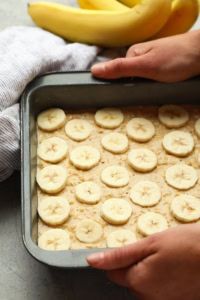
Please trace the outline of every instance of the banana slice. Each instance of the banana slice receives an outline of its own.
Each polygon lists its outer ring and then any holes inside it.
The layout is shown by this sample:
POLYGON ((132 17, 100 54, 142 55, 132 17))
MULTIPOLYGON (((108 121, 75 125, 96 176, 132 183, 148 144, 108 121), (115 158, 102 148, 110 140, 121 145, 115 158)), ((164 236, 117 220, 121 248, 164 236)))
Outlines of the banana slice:
POLYGON ((167 127, 168 128, 179 128, 183 126, 187 123, 189 119, 189 115, 187 111, 181 107, 180 106, 172 105, 165 105, 159 108, 158 117, 161 123, 167 127))
POLYGON ((197 221, 200 217, 200 200, 193 196, 189 195, 181 195, 174 198, 171 203, 171 212, 174 217, 178 220, 186 223, 191 222, 197 221))
POLYGON ((104 136, 101 140, 101 145, 102 143, 103 148, 112 153, 117 154, 121 154, 127 151, 128 147, 128 140, 126 136, 122 134, 114 132, 109 134, 108 134, 104 136))
POLYGON ((68 219, 70 212, 70 206, 68 202, 65 198, 61 197, 47 197, 42 200, 38 206, 38 212, 41 219, 47 224, 51 226, 54 226, 62 224, 68 219))
POLYGON ((68 147, 66 141, 58 137, 51 137, 40 144, 38 148, 38 156, 42 159, 48 162, 55 163, 56 163, 62 160, 66 157, 68 151, 68 147))
POLYGON ((165 178, 168 184, 173 187, 179 190, 187 190, 193 187, 196 183, 198 179, 197 174, 194 168, 190 166, 183 164, 177 164, 167 169, 165 176, 165 178))
POLYGON ((92 182, 86 181, 76 186, 75 195, 77 199, 78 200, 83 203, 90 204, 95 204, 100 201, 101 195, 101 191, 98 185, 92 182))
POLYGON ((148 120, 144 118, 133 118, 133 119, 129 121, 126 127, 128 136, 135 141, 140 142, 146 142, 152 139, 152 138, 155 134, 155 128, 153 124, 148 120))
POLYGON ((40 187, 43 191, 48 193, 53 194, 57 193, 64 189, 65 185, 66 185, 67 175, 66 171, 63 167, 54 165, 49 165, 37 173, 37 181, 40 187))
POLYGON ((112 187, 121 187, 126 186, 129 182, 129 176, 128 172, 124 167, 116 166, 110 166, 106 168, 105 168, 101 174, 101 179, 107 186, 112 187))
POLYGON ((145 213, 138 218, 137 227, 138 232, 145 236, 148 236, 165 230, 168 229, 168 224, 166 220, 162 215, 152 212, 148 212, 146 213, 145 213))
POLYGON ((65 127, 65 132, 67 136, 76 141, 81 141, 85 140, 90 136, 91 132, 91 128, 90 124, 86 121, 81 119, 73 119, 68 122, 67 123, 65 127))
POLYGON ((123 230, 118 230, 111 233, 107 238, 107 246, 111 248, 117 247, 121 247, 127 245, 128 245, 137 241, 136 237, 133 232, 130 232, 132 231, 121 229, 123 230))
POLYGON ((137 148, 139 149, 134 149, 129 152, 128 157, 128 161, 131 167, 135 170, 141 172, 148 172, 154 169, 157 165, 157 158, 155 153, 148 149, 142 148, 137 148))
POLYGON ((174 156, 184 157, 188 155, 193 151, 194 147, 194 142, 193 138, 190 133, 179 131, 173 131, 164 136, 163 142, 163 146, 166 151, 171 154, 176 155, 174 156))
POLYGON ((93 147, 89 146, 82 146, 75 148, 70 154, 70 160, 73 165, 77 168, 83 170, 88 170, 95 166, 99 163, 100 159, 100 154, 99 150, 93 147))
POLYGON ((65 113, 62 109, 56 108, 52 108, 42 112, 38 115, 37 122, 38 126, 43 130, 50 132, 60 128, 63 127, 66 121, 66 117, 65 113))
POLYGON ((112 198, 110 199, 105 201, 102 206, 101 213, 102 218, 109 223, 115 225, 126 224, 129 219, 132 213, 132 208, 130 204, 126 201, 118 198, 112 198))
POLYGON ((50 229, 42 234, 38 240, 38 246, 44 250, 53 251, 67 250, 70 248, 71 244, 69 233, 61 229, 50 229))
POLYGON ((76 227, 76 236, 79 241, 86 243, 90 243, 97 242, 101 237, 103 233, 102 226, 98 223, 94 221, 89 219, 86 219, 79 222, 76 227))
POLYGON ((198 119, 195 124, 195 131, 198 137, 200 138, 200 119, 198 119))
POLYGON ((131 200, 135 203, 143 207, 150 207, 155 205, 160 201, 161 197, 161 192, 159 187, 156 183, 146 180, 138 182, 131 190, 130 195, 131 200))
POLYGON ((116 128, 120 126, 124 119, 124 116, 121 110, 120 109, 112 108, 105 108, 98 110, 95 115, 95 118, 96 124, 100 126, 101 127, 108 129, 112 129, 116 128))

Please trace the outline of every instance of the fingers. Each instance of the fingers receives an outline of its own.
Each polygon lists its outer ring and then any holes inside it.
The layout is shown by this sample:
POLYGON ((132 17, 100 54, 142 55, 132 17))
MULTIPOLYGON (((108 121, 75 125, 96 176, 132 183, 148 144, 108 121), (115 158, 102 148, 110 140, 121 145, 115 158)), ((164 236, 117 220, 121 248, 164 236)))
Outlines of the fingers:
POLYGON ((146 54, 152 50, 152 42, 145 42, 147 43, 142 43, 131 46, 128 50, 126 56, 127 58, 141 56, 146 54))
POLYGON ((134 277, 139 276, 139 274, 135 272, 137 272, 138 271, 133 269, 136 267, 132 267, 128 268, 116 270, 106 272, 108 278, 113 282, 124 287, 128 288, 131 294, 138 297, 140 300, 141 298, 141 294, 139 294, 138 289, 137 291, 136 285, 132 284, 134 283, 134 277))
POLYGON ((110 79, 114 79, 122 77, 129 77, 132 72, 131 65, 131 59, 129 58, 119 58, 103 63, 97 64, 93 66, 92 65, 91 71, 94 76, 101 78, 110 79))
POLYGON ((152 47, 151 42, 147 43, 143 43, 135 45, 129 48, 128 52, 127 50, 126 58, 118 58, 110 61, 97 64, 93 66, 92 66, 91 70, 92 74, 96 77, 108 79, 115 79, 123 77, 128 77, 137 76, 144 77, 146 74, 148 68, 149 70, 148 58, 149 57, 144 55, 148 54, 152 49, 152 47))
POLYGON ((127 280, 127 273, 129 272, 129 268, 125 268, 123 269, 107 271, 107 277, 112 281, 117 284, 125 287, 129 287, 129 282, 127 280))
POLYGON ((119 58, 106 62, 94 65, 91 69, 92 74, 96 77, 108 79, 115 79, 125 77, 132 77, 134 76, 148 78, 153 78, 154 74, 155 74, 154 69, 154 64, 156 63, 152 60, 151 56, 147 54, 141 56, 135 57, 119 58))
POLYGON ((92 266, 99 269, 108 270, 112 270, 124 268, 137 263, 152 254, 156 252, 155 247, 152 239, 151 238, 147 238, 140 241, 124 247, 114 249, 89 255, 87 258, 88 263, 92 266))

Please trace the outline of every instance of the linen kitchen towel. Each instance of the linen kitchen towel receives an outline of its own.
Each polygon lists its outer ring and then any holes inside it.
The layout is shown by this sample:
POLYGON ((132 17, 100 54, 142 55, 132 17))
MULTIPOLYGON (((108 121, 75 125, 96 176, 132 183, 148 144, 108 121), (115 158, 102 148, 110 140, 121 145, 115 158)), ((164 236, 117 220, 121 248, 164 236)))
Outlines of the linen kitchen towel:
POLYGON ((19 112, 19 100, 21 95, 27 84, 37 76, 48 72, 63 71, 78 71, 90 69, 91 65, 97 62, 111 59, 124 55, 126 49, 102 49, 98 47, 77 43, 70 43, 59 37, 39 28, 33 27, 10 27, 0 33, 0 182, 6 179, 12 174, 14 170, 20 169, 20 135, 19 112))

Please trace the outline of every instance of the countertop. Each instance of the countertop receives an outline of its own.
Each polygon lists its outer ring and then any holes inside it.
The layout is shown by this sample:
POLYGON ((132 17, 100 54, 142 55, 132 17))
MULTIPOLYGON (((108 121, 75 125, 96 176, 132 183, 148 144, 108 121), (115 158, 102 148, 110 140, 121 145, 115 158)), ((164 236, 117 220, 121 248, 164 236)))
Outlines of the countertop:
MULTIPOLYGON (((127 300, 134 299, 127 290, 108 281, 104 272, 91 269, 81 270, 69 270, 69 271, 50 268, 41 264, 31 257, 24 247, 21 232, 21 217, 20 194, 20 172, 15 172, 11 178, 0 184, 0 196, 1 194, 0 206, 0 300, 79 300, 127 300)), ((21 25, 24 26, 34 26, 26 11, 28 0, 22 0, 18 1, 14 0, 0 1, 0 31, 9 26, 21 25)), ((72 5, 76 5, 75 0, 53 0, 56 2, 72 5)), ((200 27, 198 21, 194 28, 200 27)))

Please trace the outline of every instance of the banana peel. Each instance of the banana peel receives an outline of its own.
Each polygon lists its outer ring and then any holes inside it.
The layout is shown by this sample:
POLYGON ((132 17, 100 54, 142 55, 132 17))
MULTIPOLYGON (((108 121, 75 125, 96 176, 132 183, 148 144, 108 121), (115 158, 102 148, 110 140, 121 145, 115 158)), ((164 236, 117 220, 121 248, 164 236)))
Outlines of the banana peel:
POLYGON ((141 0, 141 2, 127 12, 115 12, 111 11, 89 10, 74 8, 56 3, 44 2, 35 2, 28 5, 28 12, 34 22, 40 27, 71 41, 89 44, 93 44, 108 47, 119 47, 132 45, 132 44, 144 41, 158 33, 168 20, 171 10, 171 0, 141 0))
MULTIPOLYGON (((171 12, 170 16, 168 20, 161 30, 161 31, 156 34, 152 39, 156 39, 160 38, 179 34, 187 32, 194 24, 197 19, 199 12, 199 6, 200 0, 172 0, 172 5, 171 12)), ((79 0, 79 4, 81 2, 82 7, 85 8, 88 3, 95 9, 107 9, 115 11, 123 11, 125 5, 122 6, 118 5, 120 3, 116 0, 79 0)), ((126 8, 128 9, 135 6, 137 2, 142 0, 124 0, 123 3, 126 2, 126 8)))
POLYGON ((102 10, 119 11, 127 11, 130 9, 125 5, 124 5, 119 2, 115 0, 77 0, 78 4, 79 4, 80 8, 87 9, 98 10, 102 10))
POLYGON ((153 38, 154 39, 170 36, 178 34, 181 34, 186 32, 193 26, 197 19, 199 14, 199 7, 198 0, 174 0, 172 3, 172 9, 171 14, 167 22, 163 27, 160 32, 156 34, 153 38))
POLYGON ((135 6, 142 1, 140 0, 120 0, 118 1, 125 5, 131 8, 135 6))

